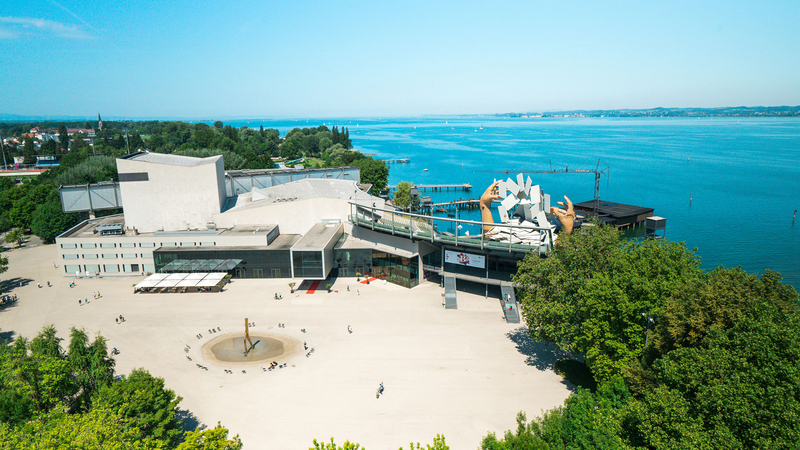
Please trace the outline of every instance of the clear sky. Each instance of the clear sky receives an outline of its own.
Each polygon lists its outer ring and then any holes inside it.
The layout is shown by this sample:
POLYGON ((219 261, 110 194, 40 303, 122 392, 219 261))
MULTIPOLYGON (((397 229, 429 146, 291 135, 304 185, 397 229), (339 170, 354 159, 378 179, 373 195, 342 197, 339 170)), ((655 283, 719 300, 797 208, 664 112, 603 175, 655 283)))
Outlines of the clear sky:
POLYGON ((480 1, 207 1, 3 0, 0 4, 0 114, 129 117, 162 117, 184 118, 402 116, 437 114, 470 114, 585 109, 800 105, 800 0, 777 1, 480 1))

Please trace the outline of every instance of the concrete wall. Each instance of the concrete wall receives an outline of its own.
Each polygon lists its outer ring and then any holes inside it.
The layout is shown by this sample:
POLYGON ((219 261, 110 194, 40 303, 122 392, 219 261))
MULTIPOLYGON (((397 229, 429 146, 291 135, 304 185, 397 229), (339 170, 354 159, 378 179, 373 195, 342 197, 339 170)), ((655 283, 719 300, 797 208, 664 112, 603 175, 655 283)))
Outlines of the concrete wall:
POLYGON ((118 173, 148 173, 148 181, 126 181, 120 183, 124 204, 126 227, 134 227, 141 233, 194 229, 206 229, 214 214, 219 212, 225 200, 224 171, 222 156, 204 158, 204 163, 194 166, 185 166, 121 159, 117 159, 118 173))

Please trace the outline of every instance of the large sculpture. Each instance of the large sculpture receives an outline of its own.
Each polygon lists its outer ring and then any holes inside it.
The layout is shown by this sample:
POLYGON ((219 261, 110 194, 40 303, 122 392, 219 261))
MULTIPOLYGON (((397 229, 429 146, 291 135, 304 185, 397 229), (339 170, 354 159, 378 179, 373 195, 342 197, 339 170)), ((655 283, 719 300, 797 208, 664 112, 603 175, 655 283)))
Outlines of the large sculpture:
POLYGON ((500 219, 500 224, 483 226, 483 235, 492 240, 530 245, 537 245, 548 243, 549 238, 547 228, 554 242, 557 237, 554 232, 556 227, 547 220, 545 212, 548 208, 554 213, 562 225, 562 232, 570 234, 574 226, 575 214, 571 201, 565 196, 566 205, 562 202, 557 203, 564 209, 549 208, 549 196, 543 193, 538 185, 533 185, 530 176, 525 181, 522 174, 518 174, 516 181, 509 179, 505 181, 501 180, 496 181, 486 189, 480 199, 481 220, 485 223, 494 223, 491 207, 492 203, 496 200, 502 199, 498 208, 500 219), (515 225, 515 227, 506 226, 502 224, 515 225))

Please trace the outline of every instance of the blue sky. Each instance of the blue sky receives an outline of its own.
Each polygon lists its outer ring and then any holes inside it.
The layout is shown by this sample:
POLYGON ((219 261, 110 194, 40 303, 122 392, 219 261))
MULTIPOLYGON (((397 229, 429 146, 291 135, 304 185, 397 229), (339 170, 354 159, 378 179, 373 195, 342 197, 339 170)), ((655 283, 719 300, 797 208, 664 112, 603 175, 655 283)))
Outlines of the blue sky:
POLYGON ((671 1, 667 2, 545 1, 442 2, 430 1, 379 2, 373 1, 144 1, 4 0, 0 6, 0 114, 93 116, 193 118, 399 116, 438 114, 471 114, 582 109, 800 105, 800 1, 671 1))

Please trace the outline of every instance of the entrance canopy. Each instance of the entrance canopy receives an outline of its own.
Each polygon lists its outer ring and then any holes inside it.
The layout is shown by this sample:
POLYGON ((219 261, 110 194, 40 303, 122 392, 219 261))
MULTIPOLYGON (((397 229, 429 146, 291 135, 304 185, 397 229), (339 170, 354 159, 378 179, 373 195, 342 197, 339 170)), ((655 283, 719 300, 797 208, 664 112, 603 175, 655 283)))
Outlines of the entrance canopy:
POLYGON ((201 287, 207 287, 216 286, 228 273, 174 273, 172 274, 153 274, 135 286, 136 289, 145 288, 201 287))

